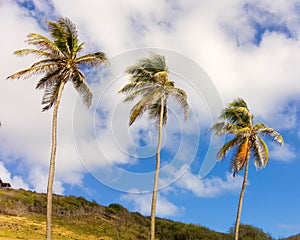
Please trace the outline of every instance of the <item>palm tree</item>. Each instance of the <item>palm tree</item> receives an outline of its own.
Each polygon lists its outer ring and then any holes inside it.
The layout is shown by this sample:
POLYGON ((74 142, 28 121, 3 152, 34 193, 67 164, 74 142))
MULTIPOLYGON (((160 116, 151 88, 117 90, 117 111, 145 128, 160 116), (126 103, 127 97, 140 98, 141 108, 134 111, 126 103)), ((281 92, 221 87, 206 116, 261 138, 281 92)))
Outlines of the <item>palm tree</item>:
POLYGON ((24 49, 15 51, 14 54, 18 56, 33 55, 42 59, 36 62, 30 67, 9 76, 8 79, 12 79, 27 78, 33 75, 45 74, 38 82, 36 86, 37 89, 45 89, 42 101, 43 107, 43 111, 49 110, 54 104, 52 127, 52 145, 50 161, 47 191, 47 214, 46 235, 47 239, 51 239, 52 196, 55 166, 57 122, 57 115, 63 89, 67 82, 71 81, 85 104, 90 108, 92 97, 92 93, 87 84, 85 76, 78 67, 86 66, 95 67, 107 62, 107 58, 103 52, 99 52, 80 56, 77 55, 83 50, 84 43, 79 43, 76 27, 68 18, 59 18, 56 22, 46 21, 51 37, 55 40, 51 40, 46 37, 36 33, 32 33, 27 36, 27 43, 33 45, 36 49, 24 49))
POLYGON ((168 115, 168 109, 167 104, 169 97, 174 97, 178 103, 184 110, 185 120, 188 118, 189 107, 187 101, 187 96, 184 90, 175 87, 174 82, 169 80, 169 73, 166 64, 165 57, 154 53, 148 58, 143 58, 137 61, 136 65, 131 66, 126 69, 126 71, 131 77, 131 81, 122 88, 118 93, 124 93, 128 96, 124 100, 124 102, 130 102, 139 96, 140 99, 132 108, 130 113, 129 124, 130 125, 146 111, 148 111, 150 119, 154 119, 158 128, 158 142, 156 154, 156 165, 152 198, 151 211, 151 222, 150 239, 153 240, 155 236, 155 218, 157 194, 160 165, 160 155, 162 140, 162 127, 167 123, 168 115))
POLYGON ((245 188, 247 181, 249 162, 251 156, 254 161, 254 163, 257 168, 261 168, 267 165, 269 158, 268 148, 264 140, 258 135, 266 136, 283 146, 284 141, 282 136, 278 132, 262 123, 253 124, 252 122, 254 117, 250 112, 246 103, 243 99, 238 98, 228 104, 228 106, 222 112, 219 118, 225 121, 216 122, 210 129, 215 131, 216 136, 225 134, 228 135, 232 134, 235 136, 221 148, 217 154, 218 161, 226 157, 227 152, 234 148, 236 150, 233 155, 233 159, 231 163, 233 174, 233 176, 244 168, 245 168, 244 176, 240 195, 236 220, 234 238, 237 240, 239 231, 240 219, 245 188))

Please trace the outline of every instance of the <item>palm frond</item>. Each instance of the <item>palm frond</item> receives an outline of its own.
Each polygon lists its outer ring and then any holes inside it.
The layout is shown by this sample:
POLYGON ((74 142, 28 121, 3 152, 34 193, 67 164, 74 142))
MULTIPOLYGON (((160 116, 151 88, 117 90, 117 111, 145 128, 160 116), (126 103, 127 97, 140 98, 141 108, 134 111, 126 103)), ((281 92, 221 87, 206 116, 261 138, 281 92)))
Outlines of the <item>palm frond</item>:
POLYGON ((44 59, 36 62, 32 64, 31 68, 32 67, 36 67, 40 66, 40 67, 44 66, 48 66, 49 68, 51 65, 51 69, 60 67, 65 64, 63 60, 64 59, 56 58, 47 58, 49 59, 44 59))
POLYGON ((48 52, 42 51, 44 50, 30 49, 21 49, 23 50, 18 50, 14 51, 14 53, 15 55, 23 57, 24 56, 29 55, 33 55, 39 58, 41 57, 46 58, 50 58, 54 57, 54 54, 48 52))
POLYGON ((268 127, 264 124, 262 123, 258 123, 254 125, 253 128, 255 131, 260 131, 260 129, 264 129, 268 127))
POLYGON ((81 97, 82 100, 85 105, 89 108, 91 104, 93 96, 93 95, 91 91, 86 82, 85 77, 79 70, 75 72, 71 78, 75 88, 81 97))
POLYGON ((281 145, 285 144, 284 143, 284 140, 280 133, 279 133, 275 130, 272 128, 261 128, 260 130, 259 128, 259 133, 263 133, 261 134, 264 135, 270 138, 274 141, 280 144, 281 145))
POLYGON ((247 103, 243 100, 245 99, 239 98, 234 99, 231 103, 227 104, 229 105, 227 106, 235 108, 241 107, 249 109, 248 108, 247 103))
POLYGON ((238 147, 231 164, 232 164, 233 176, 235 176, 235 174, 242 170, 247 160, 248 161, 249 161, 250 153, 250 142, 248 138, 244 138, 243 141, 238 147))
MULTIPOLYGON (((149 119, 153 119, 156 120, 156 124, 158 128, 160 122, 161 106, 161 101, 159 98, 156 103, 152 104, 149 108, 149 119)), ((163 120, 162 124, 164 125, 166 124, 168 119, 168 114, 167 101, 165 98, 164 103, 163 116, 163 120)))
POLYGON ((179 88, 173 87, 168 87, 169 92, 171 95, 171 96, 175 98, 178 104, 183 108, 184 112, 184 116, 185 120, 187 120, 189 112, 189 105, 187 101, 187 96, 185 91, 179 88))
POLYGON ((232 102, 220 113, 220 118, 225 120, 214 123, 210 129, 215 131, 215 135, 230 134, 234 134, 235 136, 233 143, 229 142, 224 145, 217 154, 218 159, 222 159, 225 155, 233 146, 238 146, 235 153, 231 164, 234 175, 242 169, 248 160, 249 162, 250 154, 252 154, 255 166, 258 168, 266 166, 269 159, 268 147, 264 141, 258 134, 260 133, 263 135, 268 136, 272 140, 282 145, 284 142, 283 138, 278 132, 271 128, 267 128, 265 124, 261 123, 255 124, 253 127, 252 121, 254 117, 250 112, 246 103, 243 99, 239 98, 232 102), (239 141, 234 141, 235 138, 239 141))
POLYGON ((42 105, 47 105, 42 108, 42 111, 46 111, 50 109, 54 104, 55 103, 58 96, 59 87, 62 82, 60 79, 59 81, 55 82, 55 84, 51 86, 47 86, 44 92, 43 98, 42 101, 42 105))
MULTIPOLYGON (((135 91, 139 91, 145 89, 153 88, 158 87, 155 83, 142 81, 137 81, 139 82, 131 82, 127 84, 120 90, 117 92, 120 93, 131 94, 135 92, 135 91)), ((138 95, 137 93, 136 95, 138 95)))
POLYGON ((245 101, 243 99, 239 98, 238 98, 229 103, 228 105, 221 113, 219 117, 219 118, 227 120, 231 122, 231 123, 235 123, 240 125, 242 126, 251 125, 252 123, 253 116, 250 112, 245 101))
POLYGON ((227 152, 231 150, 231 149, 235 147, 239 144, 240 144, 243 139, 240 136, 236 136, 225 144, 223 146, 218 152, 217 155, 217 159, 220 160, 221 160, 226 157, 227 152))
POLYGON ((35 66, 22 70, 11 75, 6 78, 9 79, 19 79, 21 78, 26 79, 32 76, 32 75, 36 75, 45 73, 52 70, 54 66, 52 65, 54 64, 44 64, 46 65, 39 66, 35 66))
POLYGON ((135 104, 131 110, 130 114, 129 125, 133 125, 132 124, 137 118, 138 117, 142 116, 142 114, 154 104, 156 103, 158 99, 159 99, 163 96, 163 92, 161 92, 159 88, 158 88, 154 90, 147 95, 146 95, 136 104, 135 104))
POLYGON ((155 89, 161 89, 161 87, 156 86, 152 86, 148 85, 150 86, 146 86, 142 88, 137 87, 135 92, 134 90, 132 93, 128 93, 126 97, 123 101, 124 102, 130 102, 134 100, 135 98, 139 97, 143 97, 149 95, 147 94, 152 94, 150 93, 157 90, 155 89))
POLYGON ((96 53, 89 54, 76 58, 75 61, 78 64, 83 64, 85 65, 94 67, 100 65, 102 63, 108 64, 108 59, 104 52, 98 52, 96 53))
POLYGON ((163 56, 152 52, 149 58, 143 58, 138 61, 137 65, 141 66, 141 67, 149 72, 153 75, 159 72, 166 71, 168 71, 165 60, 165 57, 163 56))
POLYGON ((33 45, 38 49, 42 51, 48 52, 58 56, 63 56, 63 54, 60 49, 59 49, 55 43, 46 37, 42 35, 34 33, 32 33, 27 36, 28 38, 26 42, 29 44, 33 45))
POLYGON ((148 81, 153 82, 157 81, 157 77, 154 75, 160 72, 168 72, 167 67, 166 65, 164 56, 152 53, 150 57, 151 58, 143 58, 139 59, 135 65, 129 67, 124 71, 127 73, 131 75, 131 81, 148 81))
POLYGON ((243 136, 245 137, 250 135, 251 134, 251 130, 249 126, 244 126, 246 127, 240 127, 236 128, 233 132, 234 134, 243 136))
POLYGON ((64 69, 59 68, 52 71, 50 71, 46 73, 44 77, 39 80, 36 86, 36 89, 42 89, 53 86, 58 79, 59 79, 61 74, 63 70, 64 69))
POLYGON ((126 73, 130 74, 132 83, 133 82, 155 82, 156 80, 156 79, 152 73, 142 67, 138 65, 128 67, 125 71, 126 73))
POLYGON ((54 42, 55 44, 63 55, 68 56, 72 56, 71 51, 68 45, 68 41, 66 31, 63 25, 61 24, 60 24, 59 20, 56 22, 46 21, 51 36, 55 39, 54 42))
POLYGON ((215 135, 218 136, 225 134, 233 134, 238 128, 239 130, 239 126, 235 124, 230 122, 220 121, 215 123, 211 126, 210 130, 214 130, 215 131, 215 135))
POLYGON ((146 110, 149 110, 149 118, 158 121, 161 113, 161 106, 160 99, 164 96, 163 124, 166 124, 168 116, 168 112, 167 101, 169 96, 174 96, 178 104, 184 109, 185 119, 187 119, 189 111, 189 107, 187 101, 187 97, 185 92, 179 88, 175 88, 174 82, 168 80, 168 70, 166 64, 165 57, 151 52, 150 58, 142 58, 138 60, 136 64, 126 68, 125 72, 130 75, 130 83, 126 84, 122 89, 117 92, 124 93, 128 96, 124 100, 124 102, 129 102, 133 100, 137 97, 141 97, 140 101, 131 109, 129 124, 131 125, 137 117, 141 116, 146 110))
POLYGON ((62 18, 58 19, 57 23, 59 23, 62 27, 64 29, 67 46, 69 50, 72 57, 75 56, 76 56, 77 52, 76 52, 78 44, 78 36, 77 32, 76 25, 67 18, 62 18))
POLYGON ((268 148, 266 144, 262 138, 258 136, 256 136, 256 138, 254 142, 252 144, 251 150, 253 155, 254 163, 257 168, 265 167, 267 164, 269 159, 269 155, 268 148))
POLYGON ((228 120, 229 121, 233 123, 240 124, 238 125, 244 126, 250 123, 251 123, 251 121, 252 117, 247 109, 243 107, 234 108, 230 107, 226 107, 222 112, 219 118, 228 120))

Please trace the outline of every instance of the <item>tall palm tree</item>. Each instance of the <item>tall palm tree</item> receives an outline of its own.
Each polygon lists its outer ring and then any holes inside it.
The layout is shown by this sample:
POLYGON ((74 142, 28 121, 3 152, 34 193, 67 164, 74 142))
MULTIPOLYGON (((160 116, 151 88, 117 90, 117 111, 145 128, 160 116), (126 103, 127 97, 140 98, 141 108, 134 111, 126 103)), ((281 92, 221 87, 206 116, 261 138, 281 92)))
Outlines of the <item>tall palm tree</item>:
POLYGON ((130 102, 139 96, 140 99, 133 107, 130 112, 129 125, 133 125, 131 124, 147 110, 149 114, 149 118, 155 120, 158 127, 158 141, 156 155, 156 165, 152 198, 151 211, 151 222, 150 239, 153 240, 155 236, 155 219, 158 181, 160 166, 160 155, 162 140, 162 127, 167 123, 168 115, 168 109, 167 105, 169 97, 174 97, 178 103, 184 110, 185 120, 188 118, 189 107, 187 101, 187 96, 184 90, 175 87, 174 82, 169 80, 169 74, 165 59, 166 57, 154 53, 148 58, 143 58, 137 61, 136 65, 131 66, 126 69, 126 71, 131 77, 131 81, 122 88, 118 93, 124 93, 128 96, 124 100, 124 102, 130 102))
POLYGON ((219 118, 225 120, 214 123, 211 129, 215 131, 216 136, 225 134, 228 135, 232 134, 233 138, 222 147, 217 154, 218 161, 226 157, 227 152, 234 148, 235 150, 231 164, 233 176, 244 168, 245 168, 243 181, 239 201, 235 227, 234 239, 237 240, 239 231, 240 219, 245 188, 246 186, 248 174, 249 161, 252 156, 255 165, 258 169, 264 167, 267 165, 269 158, 268 148, 265 142, 260 136, 260 135, 269 137, 272 140, 282 145, 284 142, 283 138, 278 132, 262 123, 253 124, 254 115, 251 114, 245 101, 241 98, 237 98, 228 105, 222 112, 219 118))
POLYGON ((84 66, 95 67, 107 62, 107 58, 103 52, 98 52, 80 56, 77 55, 83 50, 84 43, 79 43, 76 27, 68 18, 59 18, 56 22, 46 21, 51 36, 53 40, 39 34, 32 33, 27 36, 27 43, 33 45, 35 49, 24 49, 15 51, 14 54, 18 56, 33 55, 41 59, 28 68, 11 75, 7 79, 17 79, 21 78, 25 79, 33 75, 38 75, 43 74, 43 77, 37 82, 36 89, 45 89, 42 101, 43 107, 43 111, 49 110, 54 104, 52 127, 52 145, 50 161, 47 191, 47 214, 46 235, 47 239, 51 239, 52 196, 55 166, 57 123, 57 115, 63 89, 67 82, 71 81, 85 104, 90 108, 92 97, 92 93, 87 84, 85 76, 79 68, 84 66))

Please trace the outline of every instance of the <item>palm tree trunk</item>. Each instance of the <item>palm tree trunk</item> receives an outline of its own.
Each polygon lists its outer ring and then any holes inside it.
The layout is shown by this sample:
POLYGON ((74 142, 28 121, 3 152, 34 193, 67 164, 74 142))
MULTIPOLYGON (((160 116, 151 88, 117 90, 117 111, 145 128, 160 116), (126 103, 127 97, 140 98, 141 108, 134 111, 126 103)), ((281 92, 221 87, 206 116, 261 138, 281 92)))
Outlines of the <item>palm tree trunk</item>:
POLYGON ((54 180, 55 162, 56 151, 57 141, 57 118, 59 105, 62 93, 65 83, 65 81, 62 81, 61 85, 59 87, 57 99, 54 106, 52 125, 52 145, 50 161, 49 170, 48 180, 47 191, 47 203, 46 232, 46 238, 47 240, 51 240, 52 238, 52 204, 53 184, 54 180))
POLYGON ((155 238, 155 223, 156 207, 157 197, 158 181, 160 166, 160 155, 162 140, 162 127, 163 123, 164 105, 164 97, 162 97, 161 100, 160 119, 159 124, 159 128, 158 143, 156 155, 156 167, 154 180, 154 184, 152 197, 151 214, 151 225, 150 236, 150 240, 154 240, 155 238))
POLYGON ((241 191, 239 200, 238 209, 236 220, 235 227, 235 232, 234 239, 237 240, 238 240, 239 231, 240 221, 241 214, 242 208, 243 199, 246 185, 247 181, 248 174, 249 162, 249 156, 245 164, 246 164, 245 169, 243 181, 241 191))

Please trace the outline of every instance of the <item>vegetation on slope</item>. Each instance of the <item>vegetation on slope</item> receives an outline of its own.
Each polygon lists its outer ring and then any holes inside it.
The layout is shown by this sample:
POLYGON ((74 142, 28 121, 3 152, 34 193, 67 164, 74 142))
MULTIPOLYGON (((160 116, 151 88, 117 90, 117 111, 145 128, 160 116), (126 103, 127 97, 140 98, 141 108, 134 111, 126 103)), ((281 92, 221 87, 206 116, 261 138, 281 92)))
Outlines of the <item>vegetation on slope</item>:
MULTIPOLYGON (((99 205, 94 201, 90 202, 82 197, 53 195, 53 239, 64 240, 75 239, 79 240, 83 239, 96 240, 145 240, 149 238, 150 221, 149 217, 145 217, 137 212, 130 212, 125 208, 119 204, 111 204, 106 207, 99 205)), ((45 239, 46 223, 46 194, 42 194, 29 191, 0 188, 0 240, 9 239, 45 239)), ((219 233, 204 227, 192 224, 186 224, 158 218, 156 222, 156 238, 162 240, 233 240, 232 234, 219 233)), ((248 225, 241 225, 240 240, 269 240, 273 238, 266 234, 259 229, 248 225)), ((300 238, 290 238, 296 240, 300 238)))

